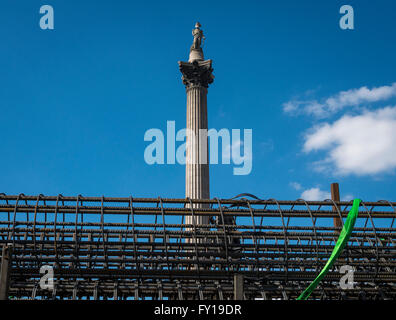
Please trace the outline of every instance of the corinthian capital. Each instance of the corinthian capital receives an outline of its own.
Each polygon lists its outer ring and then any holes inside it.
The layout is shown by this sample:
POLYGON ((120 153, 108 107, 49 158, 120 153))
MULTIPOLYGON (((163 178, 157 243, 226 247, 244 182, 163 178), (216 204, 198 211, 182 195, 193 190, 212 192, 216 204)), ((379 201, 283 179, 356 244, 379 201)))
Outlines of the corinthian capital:
POLYGON ((207 88, 214 80, 212 64, 212 60, 207 60, 203 61, 183 62, 180 61, 178 62, 180 70, 182 74, 182 80, 184 84, 185 84, 187 88, 193 86, 201 86, 207 88))

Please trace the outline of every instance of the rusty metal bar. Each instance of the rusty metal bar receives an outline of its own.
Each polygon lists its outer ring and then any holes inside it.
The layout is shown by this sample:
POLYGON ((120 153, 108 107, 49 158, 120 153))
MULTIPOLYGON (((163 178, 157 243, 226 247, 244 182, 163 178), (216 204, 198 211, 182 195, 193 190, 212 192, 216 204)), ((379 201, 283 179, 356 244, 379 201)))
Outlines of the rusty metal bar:
POLYGON ((2 249, 1 265, 0 276, 0 300, 8 300, 9 286, 11 270, 12 258, 12 246, 10 245, 4 245, 2 249))
POLYGON ((244 276, 241 274, 235 274, 234 277, 234 300, 243 300, 244 298, 244 276))
MULTIPOLYGON (((340 198, 339 185, 338 183, 332 183, 331 186, 331 197, 334 202, 340 202, 340 198)), ((341 219, 337 217, 335 217, 334 219, 333 217, 334 227, 337 228, 342 229, 343 224, 341 219)), ((335 205, 333 208, 333 211, 337 211, 338 209, 335 205)))

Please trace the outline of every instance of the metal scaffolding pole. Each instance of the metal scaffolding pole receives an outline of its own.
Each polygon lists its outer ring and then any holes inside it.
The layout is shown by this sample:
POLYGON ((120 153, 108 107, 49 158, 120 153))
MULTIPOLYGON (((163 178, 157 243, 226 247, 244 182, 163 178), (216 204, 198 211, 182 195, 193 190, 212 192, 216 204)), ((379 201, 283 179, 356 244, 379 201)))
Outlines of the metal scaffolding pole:
POLYGON ((12 246, 8 245, 4 245, 2 249, 1 267, 0 274, 0 300, 8 300, 9 286, 12 258, 12 246))
POLYGON ((234 300, 243 300, 244 298, 244 276, 241 274, 235 274, 234 277, 234 300))

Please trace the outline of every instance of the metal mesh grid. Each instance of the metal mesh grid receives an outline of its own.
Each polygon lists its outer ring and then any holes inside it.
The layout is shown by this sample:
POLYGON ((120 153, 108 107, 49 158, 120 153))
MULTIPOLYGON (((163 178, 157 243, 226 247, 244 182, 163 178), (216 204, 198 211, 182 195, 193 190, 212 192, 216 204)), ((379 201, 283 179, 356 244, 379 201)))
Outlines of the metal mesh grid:
MULTIPOLYGON (((326 262, 335 244, 341 227, 334 227, 333 218, 346 218, 353 202, 315 201, 282 201, 274 199, 262 200, 246 194, 230 199, 195 200, 189 199, 84 197, 6 195, 0 193, 0 246, 10 244, 13 248, 10 288, 10 295, 19 298, 104 299, 230 299, 233 295, 233 275, 244 274, 244 295, 246 299, 295 299, 317 274, 326 262), (40 289, 39 282, 40 277, 39 268, 44 265, 54 266, 55 290, 51 292, 40 289), (184 224, 185 216, 210 215, 210 223, 206 225, 184 224), (206 204, 206 208, 196 208, 201 204, 206 204)), ((396 225, 396 203, 387 201, 367 202, 362 201, 353 233, 345 250, 313 295, 313 299, 396 299, 396 225), (354 289, 344 290, 339 289, 340 268, 343 264, 355 267, 354 289)))

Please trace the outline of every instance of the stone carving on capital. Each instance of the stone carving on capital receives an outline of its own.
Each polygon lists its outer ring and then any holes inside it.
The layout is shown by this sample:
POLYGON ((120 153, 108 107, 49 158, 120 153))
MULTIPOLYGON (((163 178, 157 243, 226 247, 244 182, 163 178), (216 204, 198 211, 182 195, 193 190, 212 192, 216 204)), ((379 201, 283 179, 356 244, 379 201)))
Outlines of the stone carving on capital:
POLYGON ((193 86, 201 86, 207 88, 213 82, 214 78, 213 73, 212 62, 210 59, 205 61, 194 61, 193 63, 185 62, 179 62, 179 68, 182 74, 182 79, 183 83, 187 88, 193 86))

